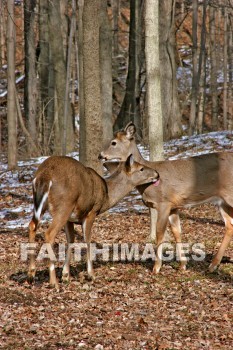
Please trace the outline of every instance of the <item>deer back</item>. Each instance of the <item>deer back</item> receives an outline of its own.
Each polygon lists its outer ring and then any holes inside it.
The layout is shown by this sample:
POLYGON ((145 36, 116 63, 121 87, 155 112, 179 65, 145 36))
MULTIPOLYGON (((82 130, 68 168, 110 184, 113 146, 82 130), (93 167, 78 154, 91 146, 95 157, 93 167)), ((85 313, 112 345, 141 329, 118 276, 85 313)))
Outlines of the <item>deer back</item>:
POLYGON ((48 195, 47 204, 44 209, 45 211, 48 207, 51 213, 51 214, 71 207, 74 209, 78 219, 82 219, 82 216, 92 210, 99 211, 107 195, 106 184, 104 180, 92 169, 86 167, 78 161, 70 157, 62 156, 52 156, 43 162, 39 167, 35 175, 33 183, 34 202, 37 206, 42 197, 47 191, 48 195))

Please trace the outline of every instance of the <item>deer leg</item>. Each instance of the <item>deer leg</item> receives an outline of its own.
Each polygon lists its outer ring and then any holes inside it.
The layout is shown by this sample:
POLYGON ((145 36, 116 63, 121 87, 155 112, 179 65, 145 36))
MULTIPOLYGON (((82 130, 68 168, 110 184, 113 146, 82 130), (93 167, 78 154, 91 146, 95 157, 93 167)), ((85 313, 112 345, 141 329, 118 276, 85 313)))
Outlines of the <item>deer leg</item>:
POLYGON ((221 261, 225 251, 229 245, 230 241, 233 236, 233 208, 225 204, 220 207, 220 211, 223 218, 225 222, 225 234, 222 242, 219 248, 217 253, 214 257, 209 267, 209 269, 212 273, 217 267, 221 261))
POLYGON ((187 259, 182 255, 182 248, 181 231, 180 218, 177 210, 173 210, 169 216, 169 220, 171 227, 172 232, 176 242, 176 246, 179 262, 180 260, 180 269, 182 270, 186 270, 187 259))
MULTIPOLYGON (((66 209, 67 215, 62 214, 60 210, 54 217, 52 222, 49 227, 45 233, 45 240, 48 245, 49 243, 52 249, 55 239, 56 235, 65 225, 66 224, 69 217, 71 211, 68 211, 66 207, 66 209)), ((49 274, 50 278, 49 280, 50 285, 54 287, 58 290, 58 284, 56 276, 55 267, 54 261, 50 258, 49 261, 49 274)))
POLYGON ((157 238, 157 246, 156 257, 156 261, 153 268, 153 273, 159 273, 160 270, 162 265, 162 254, 164 235, 165 231, 167 226, 169 214, 170 214, 170 208, 167 208, 163 206, 164 207, 159 208, 158 213, 157 224, 156 228, 157 238))
POLYGON ((65 230, 66 234, 68 247, 67 248, 65 264, 64 264, 62 272, 62 281, 65 282, 69 282, 70 278, 70 269, 71 251, 71 244, 74 243, 74 237, 75 233, 74 229, 74 225, 73 223, 68 221, 65 226, 65 230))
MULTIPOLYGON (((28 280, 31 282, 34 280, 35 276, 36 269, 35 264, 35 253, 33 249, 30 253, 29 262, 28 276, 28 280)), ((39 222, 35 217, 34 215, 30 223, 29 224, 29 243, 31 244, 35 243, 35 240, 36 232, 39 222)))
POLYGON ((83 220, 82 225, 83 235, 85 240, 87 244, 87 270, 89 277, 93 279, 94 281, 94 273, 93 266, 90 254, 90 249, 91 233, 91 229, 96 216, 96 214, 94 213, 89 213, 87 217, 83 220))
POLYGON ((156 240, 156 231, 157 215, 157 210, 153 208, 150 208, 150 240, 153 242, 157 241, 156 240))

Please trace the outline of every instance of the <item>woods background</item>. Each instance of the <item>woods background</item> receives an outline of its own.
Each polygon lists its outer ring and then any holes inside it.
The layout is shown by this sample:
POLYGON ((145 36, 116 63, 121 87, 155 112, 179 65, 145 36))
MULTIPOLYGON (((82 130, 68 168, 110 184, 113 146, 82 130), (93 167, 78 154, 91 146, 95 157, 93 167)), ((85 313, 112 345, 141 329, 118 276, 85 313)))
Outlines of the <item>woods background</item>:
MULTIPOLYGON (((8 163, 14 165, 18 157, 55 154, 64 154, 80 147, 80 161, 90 158, 90 163, 95 165, 97 152, 112 137, 113 129, 117 130, 132 120, 137 127, 138 136, 148 142, 148 125, 146 95, 145 36, 145 6, 148 1, 140 0, 85 1, 67 0, 54 1, 44 0, 6 1, 0 0, 0 75, 1 151, 6 153, 8 145, 8 163)), ((232 67, 233 61, 232 26, 233 0, 167 0, 159 2, 159 45, 163 139, 166 140, 188 134, 227 129, 232 130, 233 103, 232 98, 232 67)), ((157 54, 151 51, 151 56, 157 54)))

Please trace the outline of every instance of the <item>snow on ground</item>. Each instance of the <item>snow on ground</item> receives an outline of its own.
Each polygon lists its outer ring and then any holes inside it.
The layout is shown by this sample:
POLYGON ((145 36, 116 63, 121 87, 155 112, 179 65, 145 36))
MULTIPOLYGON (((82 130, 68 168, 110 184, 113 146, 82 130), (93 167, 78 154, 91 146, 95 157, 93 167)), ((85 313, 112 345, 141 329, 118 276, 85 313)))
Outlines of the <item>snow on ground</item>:
MULTIPOLYGON (((0 212, 1 228, 7 229, 11 229, 23 227, 27 227, 32 215, 32 196, 31 183, 33 175, 39 164, 44 161, 47 157, 42 157, 18 162, 18 171, 7 171, 6 159, 0 159, 0 212)), ((176 159, 214 152, 227 151, 233 151, 233 132, 225 132, 215 132, 189 137, 186 136, 179 139, 172 140, 164 144, 164 154, 166 159, 176 159)), ((149 210, 143 205, 140 195, 134 190, 130 195, 126 197, 113 208, 109 212, 123 212, 129 210, 138 211, 145 211, 149 210)), ((145 146, 139 145, 140 151, 145 158, 149 159, 149 151, 145 146)), ((78 153, 72 153, 71 155, 78 160, 78 153)), ((48 219, 49 215, 45 213, 44 220, 48 219)))

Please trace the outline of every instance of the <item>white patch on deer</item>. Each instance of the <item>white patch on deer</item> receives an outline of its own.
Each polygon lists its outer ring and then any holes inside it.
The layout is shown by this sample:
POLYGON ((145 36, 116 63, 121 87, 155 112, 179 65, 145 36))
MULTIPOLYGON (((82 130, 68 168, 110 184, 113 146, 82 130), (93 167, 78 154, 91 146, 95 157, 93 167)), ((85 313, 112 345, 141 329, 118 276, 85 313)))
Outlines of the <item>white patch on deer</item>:
POLYGON ((92 276, 93 272, 92 262, 88 259, 87 262, 87 267, 88 275, 91 276, 92 276))
MULTIPOLYGON (((39 220, 41 215, 41 214, 44 204, 46 201, 48 197, 50 189, 52 185, 52 181, 50 181, 49 184, 49 188, 47 192, 45 193, 44 194, 41 201, 39 206, 37 210, 36 211, 34 207, 35 212, 35 216, 37 220, 39 220)), ((35 186, 36 179, 33 180, 34 182, 33 186, 34 184, 35 186)))
POLYGON ((66 261, 63 267, 62 274, 63 276, 68 274, 69 272, 69 261, 66 261))
POLYGON ((82 224, 84 239, 85 242, 86 240, 86 220, 84 220, 82 224))
POLYGON ((55 270, 55 267, 53 263, 52 263, 49 268, 51 273, 52 272, 55 270))
POLYGON ((36 191, 36 177, 32 182, 34 191, 36 191))

